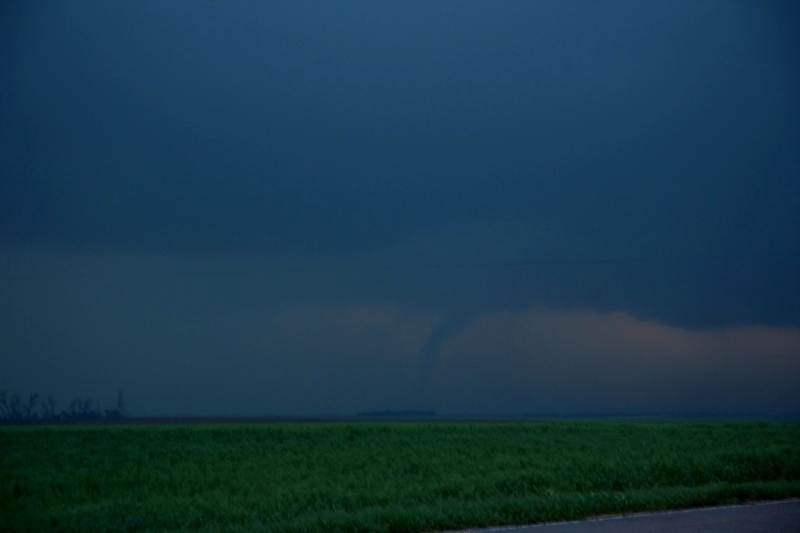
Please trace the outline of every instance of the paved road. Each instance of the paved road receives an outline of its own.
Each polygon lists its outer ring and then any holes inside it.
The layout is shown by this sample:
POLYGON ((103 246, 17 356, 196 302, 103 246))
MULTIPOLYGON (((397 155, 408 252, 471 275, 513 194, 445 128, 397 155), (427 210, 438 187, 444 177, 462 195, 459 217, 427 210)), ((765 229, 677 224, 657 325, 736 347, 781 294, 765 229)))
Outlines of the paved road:
POLYGON ((523 526, 514 526, 469 530, 484 533, 496 532, 519 533, 650 533, 692 532, 713 533, 800 533, 800 499, 720 507, 711 507, 653 513, 645 513, 606 517, 574 522, 562 522, 523 526))

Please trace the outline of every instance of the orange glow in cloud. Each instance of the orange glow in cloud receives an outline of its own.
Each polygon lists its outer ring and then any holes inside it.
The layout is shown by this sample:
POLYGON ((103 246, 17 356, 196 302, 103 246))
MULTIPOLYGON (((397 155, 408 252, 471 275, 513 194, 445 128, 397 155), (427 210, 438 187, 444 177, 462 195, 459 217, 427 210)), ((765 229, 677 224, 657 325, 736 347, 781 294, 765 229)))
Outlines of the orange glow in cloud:
MULTIPOLYGON (((710 330, 693 330, 642 319, 621 312, 601 313, 588 309, 556 309, 534 308, 522 311, 500 311, 481 314, 448 333, 431 359, 429 374, 419 375, 419 359, 442 317, 434 313, 403 312, 389 306, 320 306, 289 307, 248 328, 245 351, 252 354, 251 371, 263 377, 276 405, 291 404, 301 391, 314 391, 314 398, 323 398, 325 409, 345 413, 363 410, 424 408, 446 413, 660 413, 765 414, 795 412, 800 399, 800 329, 788 327, 744 326, 710 330)), ((308 401, 307 412, 320 412, 321 406, 308 401)))
POLYGON ((501 411, 522 408, 535 412, 566 411, 708 411, 743 412, 791 409, 800 395, 800 329, 759 326, 734 327, 716 330, 692 330, 640 319, 620 312, 600 313, 585 309, 558 310, 535 308, 521 312, 499 312, 482 315, 443 348, 435 373, 441 391, 439 398, 443 403, 458 390, 478 392, 471 402, 471 409, 502 405, 501 411))

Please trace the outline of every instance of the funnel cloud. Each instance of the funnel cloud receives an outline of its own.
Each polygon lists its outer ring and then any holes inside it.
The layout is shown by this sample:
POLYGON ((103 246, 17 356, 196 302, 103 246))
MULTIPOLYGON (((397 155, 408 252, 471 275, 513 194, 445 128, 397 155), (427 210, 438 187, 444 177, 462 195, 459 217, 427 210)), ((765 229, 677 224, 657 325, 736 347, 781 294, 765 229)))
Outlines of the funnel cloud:
POLYGON ((425 343, 418 358, 419 402, 418 407, 423 411, 431 409, 430 398, 431 391, 429 390, 432 373, 436 364, 443 346, 454 336, 462 331, 474 317, 476 313, 456 312, 440 320, 425 343))
POLYGON ((794 2, 482 1, 204 2, 145 0, 135 2, 11 0, 0 5, 0 391, 56 397, 63 408, 74 398, 92 398, 108 409, 122 390, 130 415, 316 416, 423 409, 445 415, 655 413, 797 417, 800 309, 800 5, 794 2))

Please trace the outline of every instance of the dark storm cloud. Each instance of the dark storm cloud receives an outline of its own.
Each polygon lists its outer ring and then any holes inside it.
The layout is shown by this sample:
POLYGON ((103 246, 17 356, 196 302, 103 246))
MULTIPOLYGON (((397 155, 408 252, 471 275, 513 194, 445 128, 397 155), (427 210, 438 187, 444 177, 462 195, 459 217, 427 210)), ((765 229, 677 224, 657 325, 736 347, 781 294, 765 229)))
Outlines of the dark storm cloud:
POLYGON ((646 386, 616 396, 601 386, 591 387, 603 408, 700 409, 710 397, 730 411, 748 407, 730 391, 751 376, 755 409, 791 412, 795 340, 782 345, 782 361, 757 372, 760 340, 793 335, 800 320, 800 75, 800 7, 788 2, 290 2, 74 2, 5 2, 0 23, 0 284, 4 387, 83 395, 82 387, 124 389, 148 412, 307 413, 423 406, 462 412, 487 402, 485 410, 536 410, 543 398, 526 392, 546 357, 566 354, 543 378, 554 384, 552 410, 577 410, 594 404, 568 383, 584 383, 603 357, 654 376, 661 391, 702 381, 728 362, 716 355, 726 334, 748 337, 724 383, 704 396, 695 390, 687 402, 645 401, 646 386), (582 336, 588 322, 630 325, 636 341, 622 334, 601 353, 540 331, 530 336, 526 320, 539 320, 582 336), (624 359, 628 344, 665 354, 683 349, 683 340, 658 349, 660 337, 635 333, 653 322, 679 339, 695 339, 705 366, 624 359), (515 337, 552 345, 541 353, 514 345, 515 337), (767 398, 770 380, 778 380, 780 397, 767 398), (496 355, 497 373, 485 372, 490 352, 496 355))
MULTIPOLYGON (((797 45, 779 30, 778 9, 746 4, 700 3, 690 10, 677 3, 553 3, 449 4, 349 3, 332 6, 304 3, 130 3, 82 2, 20 8, 17 52, 10 54, 3 108, 3 165, 10 170, 5 181, 3 237, 6 242, 36 240, 88 247, 205 251, 233 250, 342 252, 406 241, 422 232, 492 223, 515 227, 536 253, 566 255, 628 254, 663 249, 694 252, 713 242, 723 251, 762 246, 763 229, 797 224, 798 164, 797 45)), ((768 250, 797 246, 796 235, 783 235, 768 250)))
POLYGON ((122 283, 114 279, 52 279, 23 291, 4 288, 3 299, 14 304, 1 310, 0 333, 9 355, 4 360, 4 376, 14 376, 8 389, 50 391, 63 401, 90 393, 108 406, 119 388, 127 393, 132 413, 191 415, 224 414, 251 415, 276 414, 294 415, 345 414, 371 410, 419 408, 454 414, 631 412, 636 413, 730 414, 797 416, 800 369, 800 330, 796 327, 742 326, 694 329, 639 318, 622 312, 599 312, 585 308, 489 310, 455 322, 447 312, 415 309, 387 304, 314 302, 307 299, 288 304, 279 281, 251 275, 237 280, 207 282, 207 278, 131 278, 122 283))

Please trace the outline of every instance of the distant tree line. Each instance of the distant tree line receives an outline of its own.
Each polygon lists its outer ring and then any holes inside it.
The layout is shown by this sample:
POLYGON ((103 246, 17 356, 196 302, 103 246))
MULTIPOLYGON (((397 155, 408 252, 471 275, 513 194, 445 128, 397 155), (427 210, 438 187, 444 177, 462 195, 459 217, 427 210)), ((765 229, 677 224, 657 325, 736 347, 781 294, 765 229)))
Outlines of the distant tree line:
POLYGON ((74 398, 67 408, 58 412, 56 398, 51 394, 45 399, 40 399, 39 393, 30 393, 26 399, 17 392, 10 394, 3 389, 0 393, 0 421, 9 422, 64 421, 96 420, 107 419, 122 419, 128 416, 122 392, 118 393, 116 407, 109 409, 101 410, 99 403, 89 398, 74 398))

